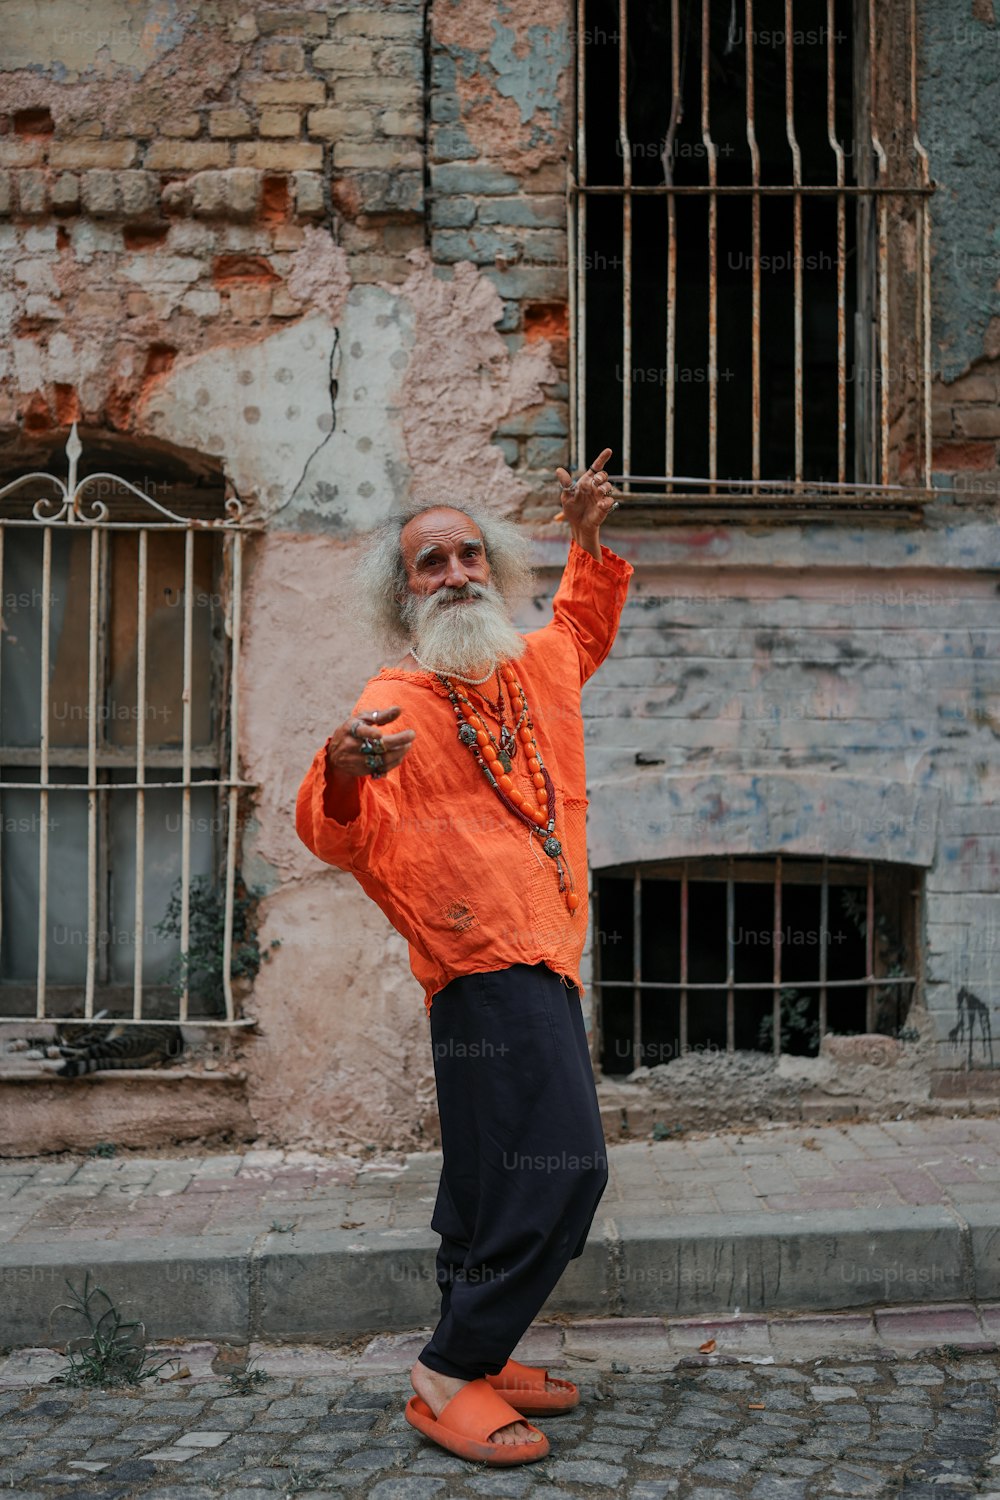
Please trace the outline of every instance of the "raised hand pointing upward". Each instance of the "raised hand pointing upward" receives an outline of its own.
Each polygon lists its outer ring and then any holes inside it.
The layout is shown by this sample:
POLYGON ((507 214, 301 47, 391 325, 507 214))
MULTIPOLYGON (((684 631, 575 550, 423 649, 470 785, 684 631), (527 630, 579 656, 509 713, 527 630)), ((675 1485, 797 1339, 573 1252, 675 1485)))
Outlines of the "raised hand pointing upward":
POLYGON ((609 513, 618 506, 604 467, 613 451, 606 447, 575 483, 568 471, 562 468, 556 468, 556 477, 561 487, 561 511, 552 519, 568 521, 574 539, 597 560, 601 560, 599 529, 609 513))

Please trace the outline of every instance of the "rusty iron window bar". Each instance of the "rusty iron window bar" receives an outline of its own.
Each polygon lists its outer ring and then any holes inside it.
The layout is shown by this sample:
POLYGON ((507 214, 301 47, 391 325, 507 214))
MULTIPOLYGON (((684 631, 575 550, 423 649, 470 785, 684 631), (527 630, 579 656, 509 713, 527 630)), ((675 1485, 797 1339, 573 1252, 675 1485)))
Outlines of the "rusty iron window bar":
POLYGON ((576 128, 570 187, 571 441, 576 464, 582 468, 605 441, 615 447, 612 475, 626 502, 622 515, 733 519, 754 511, 800 518, 859 512, 916 517, 931 496, 930 163, 917 134, 916 0, 878 8, 874 0, 670 0, 654 8, 633 0, 577 0, 576 128))
MULTIPOLYGON (((9 721, 0 732, 0 762, 17 776, 17 767, 37 769, 38 780, 0 779, 0 808, 8 793, 38 795, 37 963, 32 1014, 0 1013, 2 1022, 60 1019, 62 1012, 51 1009, 47 971, 50 931, 50 801, 56 793, 86 793, 86 951, 82 1017, 94 1018, 96 999, 106 1009, 109 990, 103 951, 111 939, 107 889, 112 864, 107 800, 134 793, 136 810, 128 858, 134 862, 132 944, 131 1015, 113 1012, 110 1020, 148 1025, 242 1026, 254 1024, 237 1016, 232 984, 239 795, 255 785, 239 778, 238 753, 243 538, 258 527, 244 520, 242 502, 227 497, 224 517, 210 520, 179 516, 123 476, 100 472, 77 478, 83 447, 74 422, 66 447, 68 478, 34 471, 0 487, 0 501, 27 488, 55 487, 32 503, 30 516, 0 515, 0 595, 4 594, 4 534, 22 529, 41 533, 39 733, 35 746, 6 743, 19 735, 9 721), (168 1018, 143 1012, 149 987, 144 982, 147 798, 170 793, 180 796, 180 937, 181 991, 168 1018), (224 1017, 193 1014, 188 965, 192 935, 191 895, 193 799, 213 789, 217 799, 221 873, 224 877, 222 959, 224 1017), (53 596, 55 539, 89 538, 83 552, 81 597, 86 599, 86 644, 76 643, 86 663, 86 707, 75 705, 86 719, 86 747, 53 743, 52 682, 53 612, 66 604, 53 596), (151 575, 164 546, 182 550, 183 612, 180 673, 181 739, 176 749, 147 744, 148 687, 157 643, 149 640, 151 575), (128 539, 128 565, 135 565, 135 588, 115 592, 134 612, 135 676, 134 740, 115 746, 97 732, 105 707, 102 668, 109 654, 110 573, 121 564, 111 548, 116 539, 128 539), (198 702, 196 689, 205 687, 205 664, 194 660, 195 583, 206 561, 195 551, 202 537, 212 538, 212 568, 221 562, 223 618, 226 657, 222 672, 222 732, 211 746, 194 743, 195 716, 210 717, 210 705, 198 702), (116 519, 92 490, 96 484, 116 496, 126 491, 131 514, 138 500, 141 520, 116 519), (54 766, 86 772, 83 780, 50 775, 54 766), (108 780, 107 772, 132 774, 134 779, 108 780)), ((0 862, 6 824, 0 815, 0 862)))
MULTIPOLYGON (((789 1030, 782 1014, 782 999, 792 990, 817 1001, 811 1023, 818 1038, 837 1031, 844 1018, 838 1005, 839 992, 864 992, 863 1020, 865 1032, 877 1031, 879 998, 892 993, 897 1018, 907 1010, 919 979, 907 963, 887 964, 881 936, 890 904, 900 958, 912 958, 916 951, 921 888, 915 872, 907 868, 848 861, 776 855, 770 859, 741 856, 681 860, 594 872, 594 986, 599 1003, 594 1040, 606 1061, 611 1044, 637 1069, 652 1053, 661 1062, 690 1051, 697 1018, 695 1007, 700 996, 725 998, 725 1012, 708 1044, 731 1054, 736 1048, 740 996, 752 999, 770 995, 770 1047, 778 1057, 789 1030), (772 949, 771 978, 736 979, 736 951, 744 935, 736 932, 736 887, 771 886, 771 918, 768 932, 757 933, 753 951, 772 949), (837 937, 831 917, 830 888, 863 890, 864 913, 858 943, 863 945, 863 972, 834 978, 829 969, 830 945, 837 937), (805 950, 815 953, 815 978, 783 972, 783 951, 790 941, 782 918, 783 894, 792 887, 819 886, 818 928, 803 933, 805 950), (694 882, 723 885, 725 909, 722 928, 691 932, 691 887, 694 882), (673 913, 660 904, 655 910, 656 935, 651 932, 647 914, 646 933, 650 949, 658 939, 666 944, 657 956, 644 964, 644 884, 662 881, 678 886, 673 913), (647 995, 662 1002, 677 996, 677 1017, 665 1023, 676 1030, 668 1044, 646 1042, 643 1000, 647 995), (725 952, 725 972, 709 980, 694 980, 696 950, 703 966, 707 953, 725 952), (612 1027, 609 997, 631 998, 626 1018, 620 1005, 612 1027), (631 974, 620 974, 631 949, 631 974), (625 941, 621 961, 616 963, 618 943, 625 941), (616 902, 607 881, 620 887, 616 902), (664 969, 673 969, 676 978, 663 978, 664 969), (627 932, 611 928, 612 916, 627 932)), ((700 1034, 709 1035, 712 1023, 702 1024, 700 1034)))

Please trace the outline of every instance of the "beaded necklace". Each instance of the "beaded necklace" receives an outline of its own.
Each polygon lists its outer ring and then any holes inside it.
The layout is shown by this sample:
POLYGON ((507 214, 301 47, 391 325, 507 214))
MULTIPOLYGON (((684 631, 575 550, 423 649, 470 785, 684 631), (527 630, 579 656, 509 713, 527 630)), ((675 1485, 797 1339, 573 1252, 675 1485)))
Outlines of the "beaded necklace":
POLYGON ((497 688, 497 700, 495 704, 482 688, 478 686, 478 696, 482 698, 490 713, 498 721, 499 733, 498 755, 504 773, 509 773, 518 748, 518 732, 528 716, 526 702, 522 707, 520 714, 512 728, 508 727, 505 721, 504 695, 499 666, 496 670, 497 688))
POLYGON ((505 665, 501 671, 512 700, 515 690, 520 700, 521 710, 516 733, 527 755, 527 766, 534 788, 534 804, 515 787, 510 776, 511 760, 471 701, 442 673, 435 674, 445 687, 458 723, 458 738, 472 753, 489 784, 507 809, 529 828, 529 840, 536 835, 542 836, 542 850, 555 862, 560 892, 564 893, 570 915, 576 914, 580 899, 575 890, 573 876, 560 839, 556 835, 556 794, 551 778, 542 760, 535 736, 525 693, 512 667, 505 665))

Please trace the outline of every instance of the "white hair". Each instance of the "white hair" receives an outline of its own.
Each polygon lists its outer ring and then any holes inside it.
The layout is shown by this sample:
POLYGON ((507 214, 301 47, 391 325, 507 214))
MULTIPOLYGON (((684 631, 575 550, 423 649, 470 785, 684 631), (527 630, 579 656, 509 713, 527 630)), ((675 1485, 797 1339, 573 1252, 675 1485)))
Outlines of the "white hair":
POLYGON ((374 636, 384 647, 391 648, 411 642, 411 629, 403 607, 409 592, 408 579, 400 542, 402 530, 410 521, 431 510, 444 509, 455 510, 469 518, 481 532, 490 569, 490 588, 498 593, 507 607, 529 591, 532 578, 529 541, 515 524, 476 505, 446 505, 426 503, 410 507, 390 517, 375 528, 355 570, 357 602, 374 636))

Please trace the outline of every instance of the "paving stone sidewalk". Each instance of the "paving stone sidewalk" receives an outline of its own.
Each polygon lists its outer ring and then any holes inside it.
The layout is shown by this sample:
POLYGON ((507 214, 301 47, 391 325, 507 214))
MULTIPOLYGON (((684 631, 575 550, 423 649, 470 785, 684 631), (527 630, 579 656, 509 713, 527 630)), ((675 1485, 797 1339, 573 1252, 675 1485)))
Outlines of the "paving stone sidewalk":
POLYGON ((453 1458, 418 1436, 402 1418, 408 1387, 404 1373, 356 1377, 341 1373, 268 1378, 248 1390, 215 1375, 117 1392, 81 1392, 49 1384, 0 1392, 0 1493, 18 1500, 188 1500, 267 1500, 293 1495, 319 1500, 364 1496, 371 1500, 473 1500, 477 1497, 626 1497, 636 1500, 849 1500, 854 1497, 900 1500, 1000 1500, 1000 1441, 997 1428, 1000 1357, 931 1355, 914 1361, 820 1359, 801 1364, 713 1365, 704 1361, 653 1374, 600 1366, 575 1374, 583 1399, 577 1411, 542 1422, 553 1451, 532 1466, 499 1472, 453 1458))
MULTIPOLYGON (((611 1178, 582 1257, 573 1261, 544 1309, 547 1317, 621 1317, 824 1312, 922 1302, 976 1305, 990 1324, 1000 1291, 1000 1119, 970 1117, 819 1127, 785 1126, 611 1146, 611 1178)), ((328 1341, 422 1326, 435 1315, 434 1255, 438 1239, 429 1229, 440 1165, 438 1152, 383 1159, 253 1150, 239 1155, 81 1157, 0 1162, 0 1345, 27 1346, 52 1340, 52 1310, 89 1271, 133 1317, 140 1308, 151 1338, 328 1341)))
MULTIPOLYGON (((156 1236, 224 1236, 239 1230, 304 1229, 427 1228, 440 1167, 440 1153, 430 1152, 370 1161, 299 1151, 248 1151, 244 1153, 154 1157, 122 1153, 111 1158, 67 1157, 0 1161, 0 1244, 147 1240, 156 1236)), ((729 1217, 761 1212, 806 1214, 837 1210, 1000 1204, 1000 1118, 928 1119, 874 1124, 776 1127, 610 1146, 611 1180, 601 1206, 601 1214, 729 1217)))

